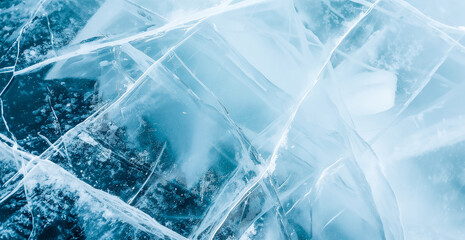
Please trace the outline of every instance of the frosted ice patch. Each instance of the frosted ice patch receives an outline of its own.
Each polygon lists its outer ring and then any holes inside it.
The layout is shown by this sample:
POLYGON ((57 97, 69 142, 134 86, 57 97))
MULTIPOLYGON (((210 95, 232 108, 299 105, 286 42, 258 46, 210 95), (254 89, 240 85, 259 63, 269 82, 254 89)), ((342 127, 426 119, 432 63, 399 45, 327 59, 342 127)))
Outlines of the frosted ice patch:
POLYGON ((394 73, 386 71, 377 71, 375 72, 366 72, 354 75, 342 83, 342 94, 349 112, 354 116, 369 115, 375 114, 389 110, 394 106, 397 83, 397 78, 394 73))
POLYGON ((90 136, 86 133, 85 132, 81 132, 78 136, 81 140, 93 146, 95 146, 99 144, 90 136))

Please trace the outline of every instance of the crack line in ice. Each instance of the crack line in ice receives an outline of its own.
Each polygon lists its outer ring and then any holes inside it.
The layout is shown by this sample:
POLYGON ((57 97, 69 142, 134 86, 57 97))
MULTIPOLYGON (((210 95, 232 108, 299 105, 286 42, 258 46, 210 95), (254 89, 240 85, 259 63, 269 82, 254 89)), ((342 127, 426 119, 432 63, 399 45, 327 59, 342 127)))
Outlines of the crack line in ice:
MULTIPOLYGON (((403 105, 401 109, 397 112, 394 118, 389 124, 376 134, 373 138, 368 141, 368 144, 372 145, 382 136, 393 126, 400 121, 400 117, 402 114, 418 96, 428 84, 429 83, 436 72, 442 65, 447 59, 452 52, 452 50, 458 45, 452 45, 446 52, 442 58, 440 60, 433 68, 426 77, 425 79, 409 98, 403 105)), ((465 31, 460 38, 459 40, 461 40, 465 35, 465 31)))
POLYGON ((329 65, 330 61, 336 50, 346 38, 359 24, 374 8, 381 0, 377 0, 376 2, 372 4, 370 8, 360 16, 358 20, 350 27, 340 39, 335 46, 330 52, 326 60, 320 70, 315 80, 311 82, 310 86, 306 90, 303 95, 299 100, 291 113, 289 118, 284 127, 281 137, 276 145, 270 158, 270 162, 267 167, 263 174, 269 171, 273 171, 276 163, 275 163, 278 156, 278 151, 283 143, 284 143, 288 133, 298 111, 306 98, 313 88, 317 83, 320 79, 326 67, 329 65))
MULTIPOLYGON (((19 184, 18 182, 15 188, 8 193, 1 196, 0 197, 0 204, 1 204, 14 194, 23 187, 23 180, 20 180, 19 184)), ((19 176, 24 174, 20 173, 18 175, 14 174, 16 175, 14 176, 19 176)))
MULTIPOLYGON (((26 177, 28 172, 32 171, 33 169, 37 167, 39 162, 46 161, 42 159, 42 155, 51 150, 56 150, 58 145, 62 143, 64 137, 74 131, 77 131, 83 124, 88 122, 95 118, 101 116, 107 112, 112 106, 116 105, 123 100, 123 98, 132 92, 136 87, 136 86, 140 85, 147 75, 162 61, 168 56, 172 53, 172 51, 178 47, 193 35, 195 31, 184 39, 176 45, 171 48, 159 59, 148 68, 137 80, 122 96, 112 103, 103 106, 87 118, 85 120, 66 132, 66 133, 57 140, 47 149, 41 154, 32 159, 26 164, 22 164, 21 168, 17 171, 23 173, 23 177, 26 177), (32 169, 26 170, 30 165, 33 165, 32 169)), ((14 141, 15 145, 13 146, 20 146, 14 141)), ((13 147, 7 146, 9 148, 13 147)), ((16 150, 13 148, 14 152, 16 150)))
MULTIPOLYGON (((53 149, 57 148, 57 145, 60 144, 64 137, 69 133, 77 129, 82 125, 87 122, 94 117, 100 116, 109 110, 113 106, 120 102, 138 86, 142 83, 151 71, 156 67, 178 47, 190 38, 196 31, 195 31, 189 35, 177 44, 171 48, 159 59, 150 66, 123 95, 111 104, 108 104, 103 106, 93 114, 87 118, 82 122, 78 124, 62 136, 46 150, 41 154, 41 155, 48 151, 52 148, 53 149)), ((38 157, 33 159, 26 164, 23 163, 20 169, 23 173, 24 179, 30 171, 38 166, 37 162, 43 161, 39 155, 38 157), (28 172, 26 169, 31 164, 35 164, 28 172)), ((7 197, 11 195, 15 192, 20 189, 23 184, 19 184, 14 191, 10 193, 7 197)), ((177 239, 186 239, 182 237, 177 239)), ((8 198, 3 198, 2 201, 6 199, 8 198)), ((67 171, 63 169, 63 171, 67 171)), ((17 146, 17 144, 14 145, 17 146)))
POLYGON ((144 231, 152 233, 156 235, 162 234, 173 238, 178 239, 187 240, 187 239, 171 229, 168 228, 159 223, 159 222, 147 214, 139 209, 130 205, 123 201, 118 197, 103 191, 95 188, 83 181, 73 175, 58 165, 48 160, 42 160, 47 164, 54 167, 62 176, 66 176, 79 183, 79 186, 90 195, 94 197, 110 208, 121 214, 125 217, 137 227, 144 231), (151 227, 155 229, 146 228, 151 227))
MULTIPOLYGON (((97 110, 83 121, 68 131, 55 142, 54 145, 60 141, 69 133, 74 131, 86 123, 87 123, 94 119, 104 115, 114 106, 116 106, 122 101, 139 86, 143 83, 147 76, 164 60, 177 48, 190 38, 196 31, 195 31, 189 35, 174 46, 167 50, 165 54, 156 61, 145 70, 141 76, 117 99, 111 103, 104 105, 97 110)), ((49 151, 50 148, 44 151, 45 152, 49 151)))
MULTIPOLYGON (((56 57, 57 55, 55 47, 54 38, 53 30, 52 32, 49 16, 44 8, 45 15, 47 20, 47 24, 48 30, 50 34, 50 43, 53 50, 53 53, 56 57)), ((42 6, 41 6, 42 8, 44 7, 42 6)))
POLYGON ((165 142, 159 154, 159 155, 155 161, 154 165, 153 166, 149 175, 144 182, 137 192, 135 193, 133 197, 132 197, 126 202, 130 205, 139 194, 151 178, 156 169, 157 166, 165 150, 166 146, 166 142, 165 142))
POLYGON ((162 19, 166 21, 168 21, 168 19, 167 19, 161 15, 160 15, 157 13, 137 3, 131 0, 124 0, 127 2, 139 8, 156 16, 161 18, 162 19))
MULTIPOLYGON (((359 18, 345 33, 330 52, 327 59, 323 65, 315 81, 312 82, 298 102, 286 124, 284 127, 283 132, 280 139, 276 145, 270 158, 270 162, 267 166, 251 185, 246 189, 242 193, 238 199, 233 205, 228 212, 226 216, 222 222, 226 220, 227 216, 229 216, 232 211, 246 196, 251 189, 256 185, 267 175, 274 170, 275 164, 277 157, 277 153, 282 144, 284 143, 291 125, 293 122, 297 112, 305 99, 310 92, 316 84, 321 76, 322 73, 326 67, 330 62, 330 60, 336 50, 339 46, 353 30, 374 8, 381 0, 377 0, 376 2, 372 4, 370 8, 362 14, 359 18)), ((222 224, 214 230, 214 234, 210 236, 210 240, 214 237, 216 233, 219 229, 222 224)))
POLYGON ((322 231, 330 224, 338 217, 344 212, 345 212, 346 209, 344 209, 339 212, 326 223, 321 230, 322 231))
MULTIPOLYGON (((228 112, 226 108, 217 97, 214 92, 209 89, 185 64, 177 55, 175 52, 174 55, 178 60, 181 64, 196 81, 219 103, 221 107, 221 111, 215 108, 233 127, 234 131, 235 130, 233 134, 239 139, 242 147, 244 151, 253 153, 256 151, 247 138, 243 133, 241 129, 237 125, 230 117, 228 112), (250 147, 246 150, 243 140, 250 147)), ((214 237, 218 231, 223 225, 227 218, 237 205, 239 203, 244 199, 242 198, 238 198, 236 203, 229 207, 226 214, 222 216, 219 214, 210 217, 206 217, 204 221, 199 227, 197 231, 190 235, 197 236, 208 227, 202 227, 211 225, 209 224, 204 224, 205 221, 209 222, 213 221, 211 219, 219 219, 220 221, 214 229, 212 234, 210 235, 210 239, 214 238, 214 237)), ((264 190, 271 196, 274 196, 274 199, 281 208, 282 210, 282 205, 279 201, 276 191, 272 193, 269 192, 269 189, 265 188, 264 190)), ((182 86, 186 87, 189 93, 193 94, 193 91, 185 84, 182 86)), ((202 100, 195 95, 197 100, 201 101, 202 100)), ((252 161, 252 165, 256 162, 252 161)), ((218 195, 221 196, 222 192, 218 195)))
MULTIPOLYGON (((413 6, 407 2, 403 0, 389 0, 398 4, 411 12, 416 16, 420 18, 426 19, 429 25, 434 28, 434 29, 447 36, 452 40, 455 40, 446 33, 439 29, 439 27, 447 28, 453 30, 457 30, 463 32, 465 32, 465 27, 463 26, 456 27, 446 24, 434 19, 429 16, 424 14, 424 13, 413 6)), ((459 43, 456 43, 462 46, 461 48, 465 48, 459 43)))
MULTIPOLYGON (((117 212, 118 212, 138 226, 142 230, 158 235, 160 233, 173 238, 185 240, 187 239, 174 231, 164 226, 150 216, 143 212, 139 209, 131 206, 117 197, 91 186, 67 171, 60 166, 48 160, 42 159, 38 155, 33 159, 40 159, 37 163, 44 163, 48 165, 47 169, 52 169, 60 174, 60 176, 66 176, 79 183, 82 189, 75 189, 78 190, 83 190, 117 212), (123 211, 125 207, 132 210, 130 211, 123 211), (150 227, 153 227, 154 229, 148 229, 145 224, 150 227), (121 205, 119 208, 113 204, 121 205), (133 219, 137 217, 143 219, 133 219), (146 221, 141 222, 144 218, 146 221), (157 232, 153 232, 156 228, 157 232), (135 215, 131 216, 127 214, 135 215)), ((25 183, 28 178, 30 173, 40 166, 40 164, 36 164, 31 169, 27 170, 25 165, 21 168, 23 177, 14 189, 8 195, 3 195, 0 200, 0 204, 11 196, 24 186, 25 191, 28 199, 28 192, 25 183)), ((2 146, 17 152, 17 149, 9 146, 2 142, 0 142, 2 146)), ((29 161, 31 164, 33 161, 29 161)))
MULTIPOLYGON (((392 197, 392 199, 387 201, 392 203, 393 205, 390 209, 390 214, 387 216, 393 216, 395 219, 395 223, 399 224, 398 234, 399 232, 401 239, 405 239, 403 223, 400 219, 400 212, 397 197, 394 193, 393 189, 386 177, 384 173, 380 169, 378 156, 376 154, 369 143, 364 140, 354 128, 347 126, 350 131, 366 149, 357 156, 359 156, 368 152, 375 160, 367 163, 374 163, 372 168, 367 171, 373 175, 373 171, 377 172, 374 175, 380 178, 378 184, 385 185, 385 189, 389 192, 382 196, 392 197)), ((364 181, 368 184, 370 195, 378 215, 381 219, 383 230, 386 235, 386 232, 393 234, 393 231, 386 231, 388 226, 385 225, 385 222, 386 218, 381 218, 380 212, 378 204, 375 200, 374 192, 378 188, 372 188, 367 178, 367 174, 361 168, 356 159, 356 154, 354 154, 354 150, 353 141, 348 140, 352 150, 350 153, 352 154, 352 158, 356 160, 355 162, 356 166, 360 169, 363 174, 364 181)), ((383 202, 385 197, 380 200, 380 204, 384 203, 383 202)), ((388 219, 389 223, 393 222, 388 219)))
MULTIPOLYGON (((223 112, 217 109, 226 119, 232 125, 235 130, 234 134, 237 135, 236 137, 241 140, 240 142, 243 147, 243 150, 251 152, 255 155, 255 151, 254 147, 250 144, 248 139, 245 136, 242 131, 237 125, 230 117, 228 112, 225 106, 221 102, 215 94, 202 82, 197 77, 185 64, 177 55, 175 52, 174 55, 178 60, 181 64, 196 81, 221 105, 223 112), (244 143, 242 141, 249 145, 249 150, 245 149, 244 143)), ((277 207, 280 217, 280 221, 284 224, 283 218, 286 218, 283 209, 282 205, 277 194, 276 188, 272 185, 271 179, 269 179, 270 184, 265 183, 266 187, 264 190, 273 197, 274 200, 279 207, 277 207), (270 193, 269 187, 270 187, 274 190, 270 193)), ((216 218, 221 218, 219 224, 214 228, 213 232, 210 236, 210 239, 213 239, 218 231, 224 223, 230 214, 235 208, 243 199, 243 197, 237 199, 238 202, 230 207, 226 215, 222 216, 218 214, 211 217, 206 217, 207 221, 212 221, 209 219, 216 218)), ((206 226, 202 228, 203 222, 197 231, 191 235, 196 236, 205 230, 206 226)), ((193 94, 193 91, 185 84, 182 86, 186 87, 189 93, 193 94)), ((197 96, 196 99, 200 100, 197 96)))
MULTIPOLYGON (((43 5, 47 0, 40 0, 40 1, 37 5, 36 9, 32 15, 31 15, 29 19, 21 28, 17 38, 16 39, 13 43, 6 51, 7 52, 12 49, 16 42, 18 42, 21 37, 24 30, 24 29, 30 25, 36 16, 38 12, 43 5)), ((13 9, 12 11, 14 11, 13 9)))
MULTIPOLYGON (((358 2, 367 6, 371 6, 365 12, 359 15, 359 18, 354 25, 351 26, 348 30, 341 38, 330 52, 328 58, 324 63, 317 76, 315 79, 310 79, 311 81, 308 85, 304 90, 292 107, 288 109, 290 111, 283 114, 283 119, 286 118, 283 125, 283 129, 277 129, 278 134, 281 133, 280 137, 276 144, 277 145, 272 146, 273 150, 271 155, 269 159, 269 163, 262 163, 259 165, 260 169, 257 173, 259 175, 251 180, 250 183, 246 182, 247 189, 240 194, 239 197, 235 197, 231 202, 228 201, 225 205, 227 206, 221 206, 220 213, 216 215, 212 214, 215 220, 207 219, 203 219, 202 221, 213 223, 209 227, 213 227, 213 234, 210 234, 210 239, 214 238, 219 230, 223 225, 233 210, 245 199, 245 204, 247 204, 249 200, 250 194, 258 188, 259 184, 264 189, 263 191, 270 195, 277 196, 277 189, 274 185, 271 179, 270 175, 272 175, 275 169, 281 149, 285 144, 287 138, 290 131, 294 131, 298 129, 297 127, 298 125, 295 121, 296 116, 304 104, 305 99, 307 99, 310 94, 313 90, 317 83, 324 78, 325 71, 331 71, 331 61, 335 54, 343 54, 339 49, 344 40, 345 42, 347 37, 372 10, 377 5, 380 0, 378 0, 372 4, 366 1, 362 0, 349 0, 353 2, 358 2), (217 221, 222 221, 218 224, 215 224, 217 221), (267 180, 271 183, 269 185, 267 180), (226 212, 226 214, 222 213, 226 212)), ((204 86, 203 84, 185 65, 180 59, 175 52, 176 46, 167 51, 161 58, 156 61, 152 59, 155 63, 149 62, 149 66, 148 66, 142 70, 143 74, 131 85, 128 88, 121 96, 118 93, 118 97, 113 101, 102 106, 90 116, 80 123, 68 131, 65 135, 70 132, 77 132, 83 129, 79 127, 83 124, 98 118, 103 114, 107 112, 117 104, 122 101, 124 101, 125 96, 129 94, 134 93, 134 89, 138 87, 144 83, 146 77, 152 73, 156 66, 154 66, 157 62, 162 61, 165 56, 172 57, 172 56, 176 57, 194 78, 198 82, 209 91, 211 92, 218 102, 221 107, 216 108, 233 126, 235 130, 234 133, 235 136, 239 136, 239 141, 242 147, 251 153, 251 155, 257 153, 253 145, 247 146, 248 140, 245 136, 243 132, 229 116, 229 114, 227 110, 221 102, 216 97, 212 91, 204 86)), ((432 72, 430 72, 426 81, 420 82, 420 86, 412 95, 402 107, 402 109, 394 119, 389 126, 386 127, 383 132, 391 128, 394 123, 394 121, 398 120, 399 115, 403 112, 418 95, 429 82, 435 73, 447 59, 451 52, 456 46, 462 52, 465 48, 459 41, 463 36, 460 39, 456 40, 439 28, 440 27, 451 27, 449 26, 442 26, 441 23, 429 18, 428 16, 424 16, 420 11, 416 16, 423 20, 426 19, 430 27, 439 32, 437 35, 446 40, 447 43, 452 43, 452 45, 448 52, 442 57, 440 62, 434 68, 432 72)), ((197 24, 203 21, 207 18, 222 13, 221 11, 225 12, 231 10, 224 10, 230 7, 228 4, 232 1, 225 1, 222 7, 216 7, 197 12, 191 16, 198 16, 198 13, 205 12, 205 17, 199 17, 194 20, 188 21, 189 16, 185 18, 176 19, 173 21, 168 23, 160 28, 155 29, 129 36, 129 38, 133 37, 138 36, 142 39, 150 36, 143 36, 140 34, 145 34, 151 31, 159 30, 164 27, 171 24, 173 29, 158 32, 154 34, 157 38, 159 33, 161 35, 172 30, 185 27, 186 27, 188 32, 197 25, 190 27, 185 25, 195 20, 197 24), (218 9, 218 12, 213 11, 213 13, 206 10, 218 9)), ((43 61, 27 67, 18 71, 15 71, 19 56, 20 44, 20 39, 22 32, 20 32, 20 35, 17 40, 18 52, 16 59, 15 66, 5 67, 0 69, 1 73, 13 72, 13 76, 4 88, 0 94, 0 98, 2 110, 2 117, 8 131, 9 133, 9 129, 7 123, 3 114, 3 102, 1 97, 8 89, 14 80, 13 78, 18 75, 28 73, 37 69, 50 63, 44 63, 44 62, 51 59, 47 59, 43 61)), ((89 53, 104 48, 104 44, 112 43, 118 46, 117 42, 123 39, 118 39, 110 42, 97 41, 87 44, 81 44, 80 47, 85 49, 89 53), (97 46, 103 46, 103 47, 92 50, 91 49, 97 46)), ((133 197, 127 202, 129 206, 139 194, 146 185, 152 176, 159 161, 165 149, 166 141, 160 154, 157 158, 149 176, 145 180, 141 187, 133 197)), ((45 139, 50 146, 45 152, 50 151, 58 147, 62 140, 64 144, 64 137, 60 132, 60 139, 52 144, 46 137, 42 136, 39 131, 39 136, 45 139)), ((396 2, 410 11, 414 12, 419 10, 411 6, 404 1, 400 0, 401 1, 393 1, 396 2), (403 5, 403 4, 407 4, 407 7, 403 5), (414 8, 410 9, 409 7, 414 8)), ((326 223, 323 228, 324 229, 345 211, 347 209, 343 209, 326 223)), ((35 161, 29 161, 23 160, 22 163, 28 163, 22 166, 19 171, 28 172, 27 167, 35 161)), ((58 124, 59 124, 59 120, 50 101, 50 106, 58 124)), ((280 202, 280 198, 278 196, 278 203, 273 203, 278 209, 278 215, 279 213, 279 206, 283 207, 280 202)), ((286 214, 290 212, 303 198, 297 200, 291 208, 286 214)), ((371 70, 376 70, 376 68, 371 67, 362 63, 359 63, 364 67, 371 70)), ((324 174, 324 170, 318 178, 317 182, 315 184, 319 185, 319 183, 324 174)), ((50 22, 48 22, 48 25, 52 40, 52 48, 53 46, 53 34, 50 28, 50 22)), ((122 48, 123 47, 127 46, 132 47, 129 40, 128 42, 121 44, 122 48)), ((357 132, 356 133, 353 125, 347 128, 349 128, 361 139, 357 132)), ((312 194, 318 189, 312 189, 303 196, 306 197, 311 194, 312 190, 316 190, 312 194)), ((289 178, 287 178, 282 185, 278 186, 278 190, 285 185, 289 178)), ((345 55, 346 59, 352 61, 356 61, 349 56, 345 55)), ((19 147, 15 141, 13 141, 13 148, 17 148, 19 147)), ((132 2, 131 0, 126 0, 129 2, 143 8, 143 7, 137 4, 132 2)), ((55 60, 66 55, 66 54, 59 56, 55 56, 55 60)), ((460 27, 458 28, 453 29, 462 31, 465 29, 460 27)), ((227 180, 227 184, 234 182, 232 179, 227 180)), ((277 42, 278 47, 284 47, 279 42, 277 42)), ((7 182, 17 181, 11 178, 10 178, 7 182)), ((244 213, 245 205, 241 215, 241 221, 244 213)), ((254 2, 260 3, 266 1, 266 0, 257 1, 254 2)), ((62 58, 63 60, 71 58, 72 56, 62 58)), ((278 216, 280 217, 279 221, 283 221, 284 217, 278 216)), ((358 144, 358 141, 353 141, 354 146, 355 145, 358 144)), ((356 147, 352 147, 353 155, 356 147)), ((372 194, 366 198, 374 198, 372 194)), ((6 137, 9 140, 4 142, 11 142, 12 140, 6 137)), ((76 56, 87 54, 85 53, 81 53, 76 56)), ((364 175, 369 187, 370 184, 364 175)), ((191 94, 197 96, 192 90, 191 94)), ((0 203, 5 200, 4 199, 0 199, 0 203)), ((58 60, 50 62, 53 63, 61 60, 58 60)), ((261 215, 265 214, 262 209, 261 215)), ((191 90, 187 85, 188 91, 191 91, 191 90)), ((371 150, 371 146, 368 145, 369 150, 371 150)), ((252 162, 257 162, 252 158, 252 162)), ((197 97, 199 101, 203 100, 197 97)), ((364 145, 367 142, 362 141, 364 145)), ((60 152, 58 153, 61 155, 64 153, 60 152)), ((359 174, 356 170, 354 173, 359 174)), ((235 4, 231 6, 235 6, 239 4, 235 4)), ((75 52, 82 50, 81 48, 75 52)), ((350 138, 348 142, 352 142, 350 138)), ((362 175, 365 172, 361 171, 362 175)), ((336 14, 338 12, 332 11, 336 14)), ((309 150, 304 149, 305 152, 309 150)), ((15 140, 14 136, 11 137, 15 140)), ((22 183, 23 179, 19 182, 22 183)), ((191 36, 188 36, 185 40, 191 36)), ((278 38, 277 40, 283 40, 278 38)), ((306 40, 309 44, 309 40, 306 40)), ((61 126, 59 131, 61 132, 61 126)), ((38 165, 34 165, 35 168, 38 165)), ((312 34, 314 33, 309 30, 312 34)), ((283 194, 279 196, 286 195, 283 194)), ((43 0, 42 3, 46 0, 43 0)), ((119 206, 115 205, 114 207, 119 206)), ((319 42, 322 46, 321 42, 319 42)), ((41 161, 40 159, 37 161, 41 161)), ((357 163, 357 159, 355 162, 357 163)), ((48 14, 47 19, 48 21, 48 14)), ((32 159, 35 160, 36 158, 32 159)), ((284 223, 281 224, 285 225, 284 223)))
POLYGON ((149 37, 158 37, 172 30, 185 27, 185 25, 195 21, 200 21, 207 18, 228 12, 262 3, 270 0, 251 0, 232 5, 224 6, 220 5, 216 7, 209 8, 192 14, 180 19, 176 19, 158 28, 140 33, 124 38, 98 44, 88 43, 90 44, 81 44, 78 50, 55 57, 50 58, 17 71, 14 72, 14 76, 25 74, 49 64, 68 59, 74 57, 91 53, 92 52, 104 48, 118 46, 129 42, 138 40, 149 37))
MULTIPOLYGON (((300 198, 296 201, 295 202, 291 208, 285 213, 288 214, 293 210, 293 208, 296 206, 303 200, 309 196, 311 194, 315 192, 315 199, 316 197, 317 199, 320 192, 320 185, 322 180, 327 176, 328 176, 330 171, 332 170, 333 172, 336 171, 342 167, 341 165, 342 163, 343 158, 339 158, 338 160, 333 163, 322 170, 312 187, 300 198)), ((301 185, 305 183, 306 180, 298 184, 299 186, 295 186, 294 189, 290 190, 295 191, 301 185)), ((289 195, 293 192, 289 192, 288 195, 289 195)), ((310 180, 310 177, 306 178, 310 180)))
POLYGON ((38 136, 42 138, 49 146, 50 147, 51 147, 64 158, 66 158, 65 154, 55 145, 46 137, 39 132, 38 131, 38 136))
POLYGON ((364 0, 349 0, 349 1, 362 5, 367 7, 371 6, 372 3, 368 1, 364 0))
POLYGON ((212 240, 215 236, 219 230, 223 225, 227 218, 236 207, 248 196, 249 196, 252 191, 258 187, 257 184, 250 184, 250 186, 243 190, 239 196, 241 197, 236 197, 236 200, 231 203, 233 203, 229 208, 227 212, 223 217, 219 224, 217 224, 212 232, 209 237, 209 240, 212 240))
POLYGON ((40 9, 47 0, 41 0, 38 4, 38 6, 32 15, 27 23, 22 26, 19 33, 17 38, 16 39, 7 51, 7 52, 11 49, 12 49, 15 43, 17 43, 17 52, 15 61, 14 66, 7 67, 1 69, 5 69, 7 68, 11 69, 12 75, 10 79, 0 93, 0 100, 6 91, 11 85, 13 83, 16 72, 16 69, 20 53, 20 44, 22 35, 25 29, 31 24, 33 20, 36 16, 40 9))
MULTIPOLYGON (((11 77, 5 86, 0 93, 0 100, 4 94, 9 88, 13 82, 15 77, 15 72, 17 65, 20 53, 20 37, 21 36, 19 36, 17 40, 17 52, 15 61, 14 66, 11 67, 13 73, 11 77)), ((21 29, 20 35, 21 35, 22 34, 22 30, 21 29)))

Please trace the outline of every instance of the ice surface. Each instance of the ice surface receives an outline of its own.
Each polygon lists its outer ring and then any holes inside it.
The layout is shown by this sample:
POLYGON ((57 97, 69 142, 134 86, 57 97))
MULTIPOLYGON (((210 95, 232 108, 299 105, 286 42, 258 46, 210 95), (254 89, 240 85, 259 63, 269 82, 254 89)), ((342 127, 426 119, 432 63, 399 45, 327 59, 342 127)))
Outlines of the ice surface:
POLYGON ((459 0, 69 0, 11 0, 0 2, 0 111, 0 239, 358 239, 465 239, 465 39, 464 3, 459 0))

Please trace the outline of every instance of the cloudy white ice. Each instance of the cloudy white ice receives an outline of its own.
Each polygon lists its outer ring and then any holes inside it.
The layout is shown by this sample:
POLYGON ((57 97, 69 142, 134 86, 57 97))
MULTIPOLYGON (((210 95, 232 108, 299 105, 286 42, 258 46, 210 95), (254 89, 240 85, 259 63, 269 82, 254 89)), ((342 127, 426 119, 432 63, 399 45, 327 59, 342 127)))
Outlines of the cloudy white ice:
POLYGON ((432 239, 465 240, 465 29, 465 1, 459 0, 6 0, 0 2, 0 239, 295 239, 418 240, 432 239))

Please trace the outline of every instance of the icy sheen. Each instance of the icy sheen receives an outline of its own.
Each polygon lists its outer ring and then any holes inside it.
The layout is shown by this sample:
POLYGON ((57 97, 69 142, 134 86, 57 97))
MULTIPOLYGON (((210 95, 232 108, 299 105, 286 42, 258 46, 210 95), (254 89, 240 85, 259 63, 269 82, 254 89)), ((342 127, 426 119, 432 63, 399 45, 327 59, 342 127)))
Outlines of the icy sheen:
POLYGON ((434 239, 465 240, 465 50, 465 1, 459 0, 2 0, 0 7, 0 239, 292 239, 417 240, 434 239))

